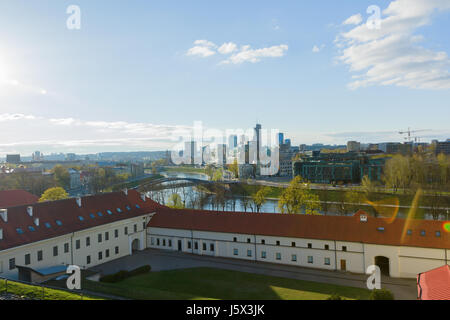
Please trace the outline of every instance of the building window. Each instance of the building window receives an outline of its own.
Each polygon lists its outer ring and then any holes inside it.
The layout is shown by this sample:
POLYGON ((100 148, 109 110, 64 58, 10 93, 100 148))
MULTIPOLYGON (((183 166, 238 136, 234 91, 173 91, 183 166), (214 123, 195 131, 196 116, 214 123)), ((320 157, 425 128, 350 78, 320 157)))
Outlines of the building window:
POLYGON ((329 250, 329 245, 327 243, 325 246, 325 250, 329 250))
POLYGON ((143 226, 142 224, 143 228, 144 231, 146 228, 145 222, 143 222, 143 226))
POLYGON ((161 239, 157 238, 157 246, 161 245, 160 244, 160 240, 161 239))
POLYGON ((436 237, 440 237, 441 236, 441 232, 440 231, 436 231, 435 233, 436 237))
POLYGON ((119 230, 116 229, 114 232, 115 234, 115 238, 118 238, 119 234, 119 230))
POLYGON ((281 260, 281 253, 276 253, 276 260, 281 260))
POLYGON ((294 247, 296 246, 296 243, 295 242, 291 242, 291 246, 294 247))
POLYGON ((249 238, 247 238, 247 243, 250 243, 251 241, 251 239, 249 238))
POLYGON ((105 232, 105 241, 108 241, 109 239, 109 232, 105 232))
POLYGON ((412 230, 410 229, 407 230, 407 235, 412 235, 412 230))
POLYGON ((163 246, 166 246, 166 239, 163 239, 163 246))
POLYGON ((194 242, 194 249, 197 250, 198 250, 198 242, 196 242, 198 241, 194 242))
POLYGON ((64 246, 64 253, 68 253, 69 251, 69 243, 65 243, 64 246))
POLYGON ((307 259, 308 263, 311 263, 312 265, 313 261, 313 256, 308 256, 308 261, 307 259))
POLYGON ((38 261, 42 261, 43 259, 43 251, 41 250, 40 249, 37 253, 37 259, 38 261))
POLYGON ((237 237, 233 237, 233 242, 237 242, 237 237))
POLYGON ((115 254, 119 254, 119 248, 117 245, 115 248, 115 254))
POLYGON ((266 251, 262 251, 261 254, 261 258, 264 259, 266 258, 266 251))
POLYGON ((170 238, 168 241, 168 246, 171 247, 172 247, 172 241, 170 238))
POLYGON ((297 255, 296 254, 292 254, 291 260, 294 262, 298 261, 297 260, 297 255))
POLYGON ((108 248, 105 252, 105 257, 108 258, 109 256, 109 250, 108 248))
POLYGON ((155 241, 154 237, 151 237, 151 245, 154 245, 155 242, 154 239, 155 241))
POLYGON ((265 240, 263 238, 261 241, 261 244, 265 245, 265 240))
POLYGON ((204 251, 208 250, 207 249, 206 243, 202 243, 202 250, 204 251))
POLYGON ((137 224, 134 224, 134 233, 138 232, 137 231, 137 224))
POLYGON ((247 250, 247 256, 250 257, 252 256, 252 250, 247 250))
POLYGON ((57 256, 58 254, 58 246, 54 246, 53 249, 53 256, 57 256))
POLYGON ((125 227, 124 230, 124 234, 127 235, 128 235, 128 227, 125 227))
POLYGON ((308 243, 307 247, 308 245, 308 248, 312 248, 312 243, 308 243))
POLYGON ((210 251, 214 251, 214 244, 210 244, 210 251))
POLYGON ((425 236, 426 234, 425 230, 421 230, 420 234, 421 236, 425 236))
POLYGON ((102 252, 98 252, 98 259, 101 260, 102 260, 103 257, 102 252))
POLYGON ((80 249, 80 240, 78 240, 80 239, 76 240, 76 249, 80 249))
POLYGON ((9 258, 9 270, 11 270, 15 269, 15 258, 11 258, 10 260, 9 258))
POLYGON ((98 234, 98 243, 101 243, 102 241, 102 234, 98 234))
POLYGON ((324 264, 326 265, 330 265, 330 258, 324 258, 324 264))
POLYGON ((234 249, 233 251, 233 255, 237 256, 238 254, 238 249, 234 249))
POLYGON ((188 241, 188 249, 191 249, 192 247, 191 241, 188 241))
POLYGON ((90 246, 90 237, 86 237, 86 247, 90 246))
POLYGON ((347 250, 347 246, 342 246, 342 251, 346 252, 347 250))
POLYGON ((279 246, 280 245, 280 241, 276 241, 276 245, 279 246))
POLYGON ((31 262, 31 258, 30 254, 26 254, 25 257, 25 265, 29 265, 31 262))
POLYGON ((87 265, 88 264, 92 263, 91 262, 91 258, 89 254, 86 258, 87 265))

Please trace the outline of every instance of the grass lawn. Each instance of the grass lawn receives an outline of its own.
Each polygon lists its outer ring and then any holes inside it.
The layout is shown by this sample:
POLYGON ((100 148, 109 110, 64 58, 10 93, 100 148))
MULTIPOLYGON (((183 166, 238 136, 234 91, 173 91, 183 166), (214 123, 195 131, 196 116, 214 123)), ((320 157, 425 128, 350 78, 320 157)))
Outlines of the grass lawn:
POLYGON ((187 299, 262 300, 320 300, 328 298, 331 294, 336 293, 348 299, 367 299, 369 295, 369 290, 357 288, 283 278, 219 269, 202 267, 188 269, 154 272, 129 278, 117 283, 110 283, 94 282, 86 280, 82 283, 83 289, 134 299, 170 299, 174 300, 187 299))
MULTIPOLYGON (((47 288, 43 288, 39 286, 28 285, 8 280, 7 285, 7 292, 18 296, 22 296, 33 299, 50 300, 80 300, 81 298, 79 294, 72 293, 67 291, 47 288)), ((0 279, 0 294, 5 292, 6 286, 6 282, 4 279, 0 279)), ((95 300, 102 299, 83 295, 82 300, 95 300)))

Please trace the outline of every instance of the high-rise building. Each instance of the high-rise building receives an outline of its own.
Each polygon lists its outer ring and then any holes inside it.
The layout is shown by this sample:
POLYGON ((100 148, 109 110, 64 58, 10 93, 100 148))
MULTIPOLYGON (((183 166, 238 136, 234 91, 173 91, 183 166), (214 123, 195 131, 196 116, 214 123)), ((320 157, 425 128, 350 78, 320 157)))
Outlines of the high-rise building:
POLYGON ((448 138, 447 141, 444 141, 440 142, 436 140, 437 141, 433 141, 433 143, 435 146, 435 150, 436 154, 443 154, 450 155, 450 141, 448 138))
POLYGON ((361 148, 361 146, 360 142, 354 141, 348 141, 347 144, 347 152, 359 152, 361 148))
POLYGON ((228 146, 230 150, 234 150, 237 146, 237 139, 238 141, 237 135, 230 135, 229 138, 228 142, 228 146))
POLYGON ((278 142, 280 146, 283 144, 284 144, 284 133, 280 133, 282 132, 278 133, 278 142))
POLYGON ((185 146, 183 156, 186 165, 187 164, 194 165, 195 163, 196 141, 188 141, 186 143, 185 141, 185 146))
POLYGON ((224 144, 218 144, 217 147, 217 164, 222 166, 226 165, 227 157, 226 145, 224 144))
POLYGON ((43 160, 43 154, 39 151, 35 151, 32 155, 32 160, 35 161, 39 161, 43 160))
POLYGON ((255 131, 255 139, 254 139, 256 143, 256 164, 258 165, 260 162, 260 153, 259 155, 261 144, 261 125, 257 123, 254 129, 255 131))
POLYGON ((20 154, 10 154, 6 156, 6 162, 9 163, 13 164, 17 164, 21 162, 20 154))

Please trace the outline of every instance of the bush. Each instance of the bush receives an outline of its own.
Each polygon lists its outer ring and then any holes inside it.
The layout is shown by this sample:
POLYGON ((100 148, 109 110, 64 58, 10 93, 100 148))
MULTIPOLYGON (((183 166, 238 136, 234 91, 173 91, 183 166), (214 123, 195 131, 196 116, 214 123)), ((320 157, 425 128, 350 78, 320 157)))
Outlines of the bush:
POLYGON ((390 291, 386 289, 373 289, 369 297, 369 300, 394 300, 394 296, 391 291, 390 291))
POLYGON ((332 295, 327 298, 327 300, 346 300, 344 299, 339 295, 335 293, 332 294, 332 295))
POLYGON ((149 265, 145 265, 140 267, 133 270, 129 271, 122 270, 114 274, 104 276, 100 278, 100 282, 114 283, 117 282, 121 281, 129 277, 147 273, 151 271, 151 266, 149 265))

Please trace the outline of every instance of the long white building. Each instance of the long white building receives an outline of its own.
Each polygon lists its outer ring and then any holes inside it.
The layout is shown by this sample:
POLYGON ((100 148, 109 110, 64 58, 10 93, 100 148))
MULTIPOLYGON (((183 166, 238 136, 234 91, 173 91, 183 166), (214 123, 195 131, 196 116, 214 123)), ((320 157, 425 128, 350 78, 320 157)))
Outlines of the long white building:
POLYGON ((148 224, 147 247, 174 250, 196 254, 275 263, 305 267, 361 273, 366 273, 368 265, 378 265, 383 273, 393 277, 416 278, 417 274, 447 264, 450 251, 450 235, 444 230, 442 222, 435 221, 374 218, 360 211, 352 217, 338 216, 320 216, 216 212, 166 209, 161 208, 148 224))
POLYGON ((146 227, 155 211, 157 204, 134 190, 118 192, 78 198, 11 207, 0 210, 0 276, 13 279, 18 277, 17 266, 23 266, 37 271, 63 265, 77 265, 84 269, 131 254, 136 250, 141 250, 146 247, 147 239, 146 227))
POLYGON ((379 265, 383 272, 393 277, 415 278, 418 274, 447 264, 450 251, 450 235, 446 232, 442 222, 435 221, 374 218, 361 211, 350 217, 338 216, 318 216, 254 213, 243 213, 172 209, 158 204, 135 191, 131 190, 85 197, 11 207, 0 210, 0 277, 18 278, 18 269, 25 268, 40 271, 58 266, 73 265, 88 268, 131 254, 135 251, 150 248, 179 251, 194 254, 240 259, 331 270, 365 273, 369 265, 379 265))

